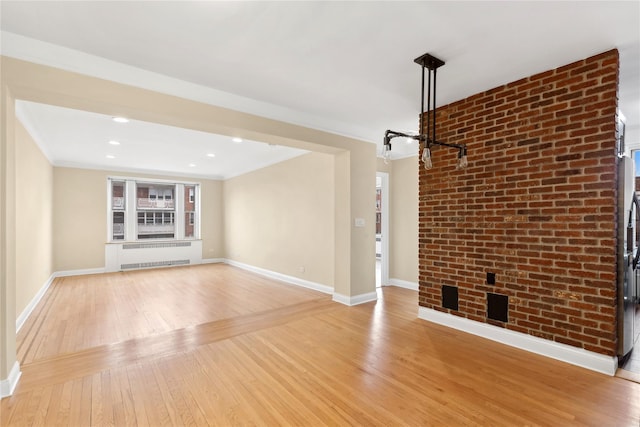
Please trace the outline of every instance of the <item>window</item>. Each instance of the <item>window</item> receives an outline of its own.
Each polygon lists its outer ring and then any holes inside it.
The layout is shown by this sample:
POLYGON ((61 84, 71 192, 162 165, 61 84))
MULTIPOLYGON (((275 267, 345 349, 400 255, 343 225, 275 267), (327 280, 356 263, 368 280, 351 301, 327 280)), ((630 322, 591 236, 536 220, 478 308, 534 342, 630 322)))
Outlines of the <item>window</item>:
POLYGON ((113 211, 113 240, 124 240, 124 212, 120 211, 113 211))
POLYGON ((185 237, 194 237, 195 233, 196 211, 196 186, 185 186, 185 198, 184 202, 185 210, 184 233, 185 237))
POLYGON ((136 201, 136 210, 139 218, 137 226, 136 237, 138 240, 157 239, 172 239, 176 237, 175 225, 172 219, 175 213, 176 206, 173 202, 173 195, 177 189, 177 184, 145 183, 136 182, 136 193, 138 197, 136 201), (141 215, 144 215, 144 221, 140 221, 141 215))
POLYGON ((199 238, 199 224, 197 210, 200 184, 140 181, 135 179, 117 179, 109 178, 110 214, 109 235, 110 241, 128 241, 158 239, 190 239, 199 238))
POLYGON ((112 231, 111 236, 111 240, 124 240, 125 236, 125 181, 112 181, 111 190, 111 205, 112 209, 111 220, 112 221, 111 228, 112 231))

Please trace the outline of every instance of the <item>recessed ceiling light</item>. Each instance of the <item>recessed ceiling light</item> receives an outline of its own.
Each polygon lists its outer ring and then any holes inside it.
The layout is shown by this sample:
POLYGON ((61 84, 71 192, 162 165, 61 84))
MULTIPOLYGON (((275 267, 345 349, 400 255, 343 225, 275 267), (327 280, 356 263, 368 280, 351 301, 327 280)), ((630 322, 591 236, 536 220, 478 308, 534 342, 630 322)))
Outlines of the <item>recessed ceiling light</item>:
POLYGON ((120 142, 115 140, 110 140, 109 143, 110 144, 115 146, 120 145, 120 142))
POLYGON ((215 157, 215 154, 213 153, 209 153, 208 152, 207 157, 211 157, 211 158, 215 157))
POLYGON ((106 158, 111 159, 115 159, 115 156, 113 155, 106 155, 106 158))
POLYGON ((187 166, 192 167, 196 167, 196 164, 192 163, 191 163, 187 166))
POLYGON ((236 137, 232 138, 232 141, 236 143, 240 143, 244 140, 241 139, 243 138, 236 137))
POLYGON ((112 120, 119 123, 128 123, 129 121, 130 120, 124 117, 113 117, 113 119, 112 120))

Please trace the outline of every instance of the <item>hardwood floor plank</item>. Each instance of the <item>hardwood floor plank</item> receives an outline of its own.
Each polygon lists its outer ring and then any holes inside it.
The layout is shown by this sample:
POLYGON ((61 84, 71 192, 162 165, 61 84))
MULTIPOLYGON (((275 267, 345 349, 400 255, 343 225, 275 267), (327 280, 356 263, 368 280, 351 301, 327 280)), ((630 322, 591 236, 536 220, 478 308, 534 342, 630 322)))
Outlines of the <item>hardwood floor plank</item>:
POLYGON ((167 410, 168 419, 167 425, 194 425, 194 422, 190 412, 183 418, 181 416, 182 412, 186 410, 186 406, 183 399, 175 399, 171 393, 171 389, 165 380, 164 375, 160 372, 156 363, 152 364, 153 378, 158 385, 158 391, 163 402, 167 410))
POLYGON ((139 419, 139 415, 136 411, 136 407, 132 390, 130 384, 127 370, 127 366, 116 370, 115 375, 116 381, 112 384, 115 388, 114 391, 120 395, 120 401, 116 408, 116 425, 145 425, 141 422, 145 419, 139 419))
MULTIPOLYGON (((173 401, 176 401, 178 406, 182 425, 188 426, 191 425, 196 426, 217 425, 209 421, 215 418, 206 416, 210 411, 208 402, 211 398, 211 394, 207 386, 203 387, 204 393, 194 394, 196 389, 189 386, 190 381, 185 381, 181 378, 173 377, 178 373, 174 370, 168 369, 162 369, 163 378, 166 378, 170 388, 173 401)), ((199 381, 204 381, 206 377, 198 375, 199 381)))
POLYGON ((45 387, 41 389, 41 393, 38 399, 33 402, 37 403, 37 407, 33 410, 32 414, 33 416, 31 420, 27 425, 38 426, 45 426, 45 421, 49 406, 53 390, 53 387, 45 387))

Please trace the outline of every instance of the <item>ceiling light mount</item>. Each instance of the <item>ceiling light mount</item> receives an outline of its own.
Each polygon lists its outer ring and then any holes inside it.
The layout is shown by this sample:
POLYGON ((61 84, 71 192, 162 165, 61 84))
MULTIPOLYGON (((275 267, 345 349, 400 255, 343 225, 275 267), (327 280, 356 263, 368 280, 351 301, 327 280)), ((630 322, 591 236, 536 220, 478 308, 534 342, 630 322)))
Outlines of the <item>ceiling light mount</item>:
POLYGON ((421 107, 419 134, 415 135, 397 131, 389 130, 385 132, 383 143, 383 157, 386 164, 390 160, 391 154, 391 139, 398 137, 410 138, 420 142, 422 149, 422 153, 420 157, 424 165, 425 169, 431 169, 433 166, 431 158, 431 147, 435 145, 458 149, 458 169, 464 168, 468 165, 466 145, 460 144, 452 144, 436 140, 436 83, 437 69, 446 63, 428 53, 426 53, 413 61, 422 67, 421 107), (425 70, 428 71, 427 93, 426 130, 425 129, 425 70))
POLYGON ((415 59, 414 58, 414 62, 418 64, 431 70, 435 70, 441 66, 445 65, 445 62, 435 57, 428 53, 425 54, 415 59))

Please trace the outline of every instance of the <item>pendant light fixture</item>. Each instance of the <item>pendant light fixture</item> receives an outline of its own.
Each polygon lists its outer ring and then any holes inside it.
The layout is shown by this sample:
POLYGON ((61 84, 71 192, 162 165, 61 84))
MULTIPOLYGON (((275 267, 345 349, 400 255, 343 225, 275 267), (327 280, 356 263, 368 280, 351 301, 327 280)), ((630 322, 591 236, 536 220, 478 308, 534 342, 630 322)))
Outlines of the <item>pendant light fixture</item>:
POLYGON ((458 149, 458 156, 457 169, 466 168, 468 165, 466 145, 445 143, 436 139, 436 79, 437 69, 441 66, 445 64, 445 62, 427 53, 415 59, 414 62, 421 66, 422 70, 421 111, 419 132, 425 131, 424 121, 425 113, 424 105, 425 103, 425 69, 428 70, 427 95, 426 128, 426 132, 415 135, 405 133, 391 130, 387 130, 384 135, 383 152, 383 157, 386 163, 391 159, 391 139, 398 137, 404 137, 419 141, 422 148, 421 159, 426 170, 432 169, 433 165, 431 154, 431 147, 435 145, 458 149), (430 94, 433 88, 433 96, 430 94))

